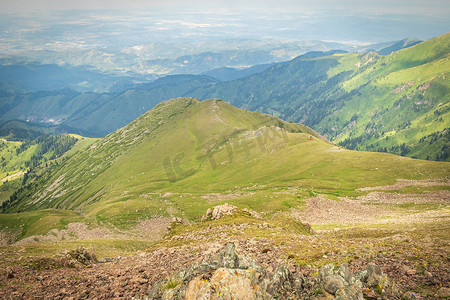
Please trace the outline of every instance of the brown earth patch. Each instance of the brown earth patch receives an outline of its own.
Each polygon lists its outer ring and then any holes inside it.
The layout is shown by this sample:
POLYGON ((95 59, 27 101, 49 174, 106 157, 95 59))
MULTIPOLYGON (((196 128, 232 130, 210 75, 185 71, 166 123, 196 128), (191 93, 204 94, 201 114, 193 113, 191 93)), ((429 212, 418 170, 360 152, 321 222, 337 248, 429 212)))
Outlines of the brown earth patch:
POLYGON ((1 178, 1 182, 3 182, 11 180, 21 176, 24 174, 26 174, 22 171, 15 173, 5 177, 2 180, 1 178))
POLYGON ((350 200, 342 197, 340 201, 330 200, 320 196, 308 199, 307 202, 308 208, 303 213, 293 209, 293 215, 300 220, 307 223, 312 224, 339 223, 358 223, 368 221, 383 216, 393 215, 395 213, 390 210, 360 203, 355 200, 350 200))
POLYGON ((200 197, 203 199, 205 199, 209 201, 209 202, 224 201, 233 199, 237 198, 241 196, 241 194, 225 194, 215 193, 211 193, 200 197))
POLYGON ((170 223, 170 218, 159 217, 142 221, 139 223, 137 228, 139 232, 137 233, 151 240, 155 241, 161 239, 167 233, 167 229, 170 223))
POLYGON ((83 223, 69 223, 67 229, 60 230, 56 229, 51 230, 48 234, 44 235, 36 235, 25 238, 15 243, 16 245, 20 245, 33 243, 46 242, 54 242, 62 240, 77 239, 88 239, 109 238, 113 237, 113 233, 109 230, 105 228, 99 228, 89 229, 87 225, 83 223))
POLYGON ((368 187, 357 189, 357 191, 367 191, 380 190, 378 191, 387 190, 394 190, 405 187, 412 186, 450 186, 450 181, 445 179, 433 180, 413 180, 397 179, 397 184, 385 186, 368 187))
POLYGON ((395 193, 373 192, 359 198, 357 199, 367 203, 375 203, 398 204, 410 203, 419 204, 431 203, 446 204, 450 204, 450 190, 445 190, 437 192, 427 192, 423 194, 403 194, 395 193))

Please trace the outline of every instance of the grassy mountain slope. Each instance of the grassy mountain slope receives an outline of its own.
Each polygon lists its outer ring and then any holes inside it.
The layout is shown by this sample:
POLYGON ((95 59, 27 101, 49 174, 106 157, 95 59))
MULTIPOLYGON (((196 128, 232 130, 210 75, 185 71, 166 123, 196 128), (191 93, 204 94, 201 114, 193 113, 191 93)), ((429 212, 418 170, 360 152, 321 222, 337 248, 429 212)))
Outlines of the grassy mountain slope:
POLYGON ((22 188, 27 179, 36 177, 44 170, 57 164, 69 154, 73 151, 75 151, 91 140, 80 136, 64 134, 53 135, 48 133, 54 133, 55 128, 45 128, 33 126, 29 126, 20 122, 14 121, 6 123, 8 130, 6 135, 0 137, 0 204, 8 200, 15 190, 22 188))
POLYGON ((237 107, 270 114, 283 119, 308 125, 329 139, 351 149, 387 152, 425 159, 449 161, 448 129, 450 125, 448 112, 449 78, 450 65, 448 61, 450 33, 442 36, 384 56, 374 52, 360 53, 311 52, 284 63, 276 64, 261 72, 234 81, 220 82, 207 76, 184 75, 172 76, 117 94, 78 93, 69 89, 53 92, 44 92, 27 94, 15 93, 2 93, 0 105, 0 122, 15 119, 55 120, 78 130, 82 135, 103 136, 123 126, 164 100, 181 96, 203 99, 216 98, 225 99, 237 107))
POLYGON ((214 97, 229 99, 231 104, 244 108, 268 113, 290 121, 300 122, 310 126, 328 138, 352 149, 384 151, 426 159, 441 160, 449 160, 447 131, 450 126, 448 106, 450 64, 448 60, 450 45, 450 33, 385 56, 374 53, 359 54, 353 53, 317 57, 305 55, 283 64, 279 64, 261 73, 242 79, 199 89, 193 92, 193 96, 203 99, 214 97))
POLYGON ((214 99, 201 102, 192 98, 181 98, 162 103, 130 124, 99 140, 86 149, 77 152, 49 172, 37 178, 3 205, 3 210, 8 213, 52 208, 77 211, 86 219, 124 229, 131 228, 149 217, 164 216, 177 216, 194 220, 200 217, 211 204, 227 202, 243 207, 248 207, 266 215, 304 205, 302 198, 319 193, 333 197, 359 195, 358 188, 375 185, 385 185, 395 183, 397 179, 435 179, 446 178, 449 173, 449 164, 423 161, 379 153, 358 152, 345 150, 327 142, 305 126, 286 122, 268 115, 246 111, 234 107, 224 101, 214 99))

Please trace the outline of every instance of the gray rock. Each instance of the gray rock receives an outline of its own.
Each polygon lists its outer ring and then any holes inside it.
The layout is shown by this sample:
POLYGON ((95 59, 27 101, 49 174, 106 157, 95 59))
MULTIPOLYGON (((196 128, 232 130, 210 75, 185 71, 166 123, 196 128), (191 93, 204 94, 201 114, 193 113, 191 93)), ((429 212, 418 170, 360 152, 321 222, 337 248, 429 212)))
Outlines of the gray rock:
POLYGON ((363 295, 360 288, 356 287, 355 285, 351 285, 344 288, 338 289, 335 295, 335 300, 364 300, 363 295))
POLYGON ((343 263, 345 264, 341 265, 337 273, 340 276, 345 280, 347 284, 351 285, 356 282, 356 278, 353 273, 350 269, 348 263, 343 263))
POLYGON ((383 287, 387 285, 387 281, 386 283, 387 278, 384 274, 379 266, 375 265, 368 265, 366 269, 367 271, 367 278, 365 282, 367 287, 371 287, 370 288, 379 286, 380 285, 383 287))
POLYGON ((268 293, 277 298, 288 293, 290 291, 292 291, 295 283, 294 277, 286 265, 280 265, 276 270, 273 275, 272 279, 267 288, 268 293))
POLYGON ((224 216, 227 215, 231 215, 238 209, 236 206, 225 203, 225 204, 214 207, 213 211, 212 212, 212 219, 219 219, 224 216))
POLYGON ((329 276, 334 274, 334 264, 332 263, 330 263, 326 265, 321 267, 319 270, 319 278, 323 281, 329 276))
POLYGON ((376 265, 372 264, 369 264, 366 268, 365 270, 361 271, 356 274, 356 279, 358 279, 363 283, 364 283, 370 286, 369 287, 375 286, 379 283, 378 282, 383 276, 384 275, 380 267, 376 265))
POLYGON ((164 285, 166 282, 166 280, 159 280, 153 285, 149 293, 148 297, 151 299, 161 299, 164 292, 164 285))
POLYGON ((330 275, 326 277, 324 281, 324 290, 330 294, 335 295, 338 290, 341 289, 345 288, 345 282, 343 278, 341 276, 337 275, 330 275))
POLYGON ((303 276, 301 275, 300 275, 296 277, 294 283, 294 289, 297 295, 300 295, 304 288, 303 285, 304 287, 305 280, 303 276))
POLYGON ((209 256, 203 260, 200 267, 204 267, 208 271, 215 270, 222 267, 227 268, 233 268, 231 269, 239 268, 240 260, 239 256, 236 251, 234 243, 228 243, 216 253, 209 256))
POLYGON ((241 255, 243 256, 239 256, 239 269, 254 269, 261 273, 262 269, 258 264, 257 264, 255 260, 250 257, 246 255, 241 255))
POLYGON ((355 274, 356 279, 359 280, 364 283, 367 281, 368 276, 368 272, 367 270, 363 270, 358 272, 355 274))

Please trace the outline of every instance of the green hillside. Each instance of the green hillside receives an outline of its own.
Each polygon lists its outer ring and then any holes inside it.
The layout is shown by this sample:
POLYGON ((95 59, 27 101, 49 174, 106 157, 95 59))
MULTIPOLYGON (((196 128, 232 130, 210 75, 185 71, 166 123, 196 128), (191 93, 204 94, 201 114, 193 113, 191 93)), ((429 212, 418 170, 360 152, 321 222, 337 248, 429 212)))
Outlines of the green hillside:
MULTIPOLYGON (((260 72, 232 81, 220 82, 208 76, 190 75, 169 76, 119 93, 80 93, 69 89, 33 93, 5 92, 0 93, 0 122, 16 119, 62 124, 71 127, 71 132, 91 136, 103 136, 127 124, 162 101, 177 97, 195 97, 199 99, 224 98, 236 107, 270 114, 288 121, 305 124, 319 132, 328 139, 350 149, 385 152, 429 160, 450 161, 448 131, 450 124, 448 105, 450 64, 448 58, 450 51, 450 33, 384 56, 374 52, 365 53, 311 52, 287 62, 275 64, 260 72)), ((415 40, 404 40, 381 52, 386 54, 394 50, 414 44, 415 40)))
POLYGON ((6 201, 14 191, 20 188, 25 181, 31 176, 36 176, 46 169, 58 163, 68 155, 94 139, 91 139, 71 134, 65 134, 71 129, 64 126, 53 126, 47 127, 16 120, 4 123, 0 128, 0 203, 6 201))
POLYGON ((362 54, 350 53, 319 57, 308 55, 301 56, 289 62, 276 65, 261 73, 242 79, 195 90, 192 95, 201 99, 216 97, 227 99, 235 106, 271 114, 286 120, 303 123, 315 129, 329 139, 351 149, 388 152, 425 159, 450 161, 448 131, 450 124, 448 105, 450 64, 448 60, 450 49, 450 33, 439 37, 393 53, 384 57, 374 52, 362 54))
POLYGON ((123 229, 131 229, 143 220, 159 216, 176 216, 197 221, 208 207, 227 202, 242 208, 249 208, 269 217, 276 212, 305 205, 305 198, 319 194, 337 200, 339 196, 354 196, 364 194, 359 188, 392 184, 398 179, 443 179, 448 178, 450 167, 447 163, 431 162, 395 156, 388 154, 349 151, 329 143, 307 127, 296 123, 289 123, 268 115, 238 109, 224 101, 215 99, 201 101, 191 98, 179 98, 160 104, 128 125, 101 139, 84 149, 80 149, 59 165, 29 181, 3 205, 3 212, 10 213, 39 210, 48 214, 48 208, 74 211, 85 221, 123 229))

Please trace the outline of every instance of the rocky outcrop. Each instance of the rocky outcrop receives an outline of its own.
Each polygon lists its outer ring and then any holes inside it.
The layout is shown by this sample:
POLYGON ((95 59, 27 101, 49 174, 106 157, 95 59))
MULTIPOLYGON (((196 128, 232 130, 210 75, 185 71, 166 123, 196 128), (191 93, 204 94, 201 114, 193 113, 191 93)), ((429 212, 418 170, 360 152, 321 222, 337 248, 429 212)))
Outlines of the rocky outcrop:
POLYGON ((200 263, 192 265, 155 284, 152 288, 149 295, 149 299, 321 299, 350 299, 361 300, 365 298, 372 299, 402 299, 395 286, 377 265, 368 265, 366 269, 354 274, 347 263, 336 269, 332 263, 319 268, 319 278, 304 277, 300 272, 294 276, 287 265, 282 263, 272 272, 260 268, 253 259, 244 255, 238 255, 234 243, 228 243, 218 251, 204 258, 200 263))
POLYGON ((335 299, 356 299, 361 300, 366 298, 371 299, 401 299, 401 294, 395 285, 383 272, 380 267, 370 264, 363 270, 354 274, 347 263, 343 264, 336 271, 333 263, 324 266, 319 269, 319 277, 321 286, 326 293, 335 296, 335 299))
POLYGON ((214 219, 213 220, 221 219, 220 218, 226 215, 231 215, 235 212, 236 212, 238 208, 236 206, 225 203, 226 204, 216 206, 213 209, 209 208, 206 212, 206 214, 202 217, 202 221, 214 219))
POLYGON ((150 293, 149 297, 155 299, 273 299, 276 297, 288 295, 294 296, 295 289, 301 290, 302 279, 296 279, 286 266, 280 266, 272 276, 262 270, 253 259, 247 256, 237 254, 234 243, 229 243, 215 253, 210 255, 203 259, 201 263, 193 265, 175 274, 170 278, 161 281, 154 285, 150 293))
POLYGON ((94 264, 98 262, 96 255, 85 248, 83 247, 79 247, 79 248, 69 251, 67 254, 69 257, 84 265, 90 265, 94 264))
MULTIPOLYGON (((203 216, 201 220, 203 221, 210 220, 217 220, 223 217, 228 215, 232 215, 237 212, 241 210, 236 207, 236 206, 225 203, 226 204, 216 206, 213 208, 208 208, 205 215, 203 216)), ((256 211, 249 209, 245 208, 241 211, 248 214, 253 217, 258 218, 260 219, 261 217, 256 211)))

